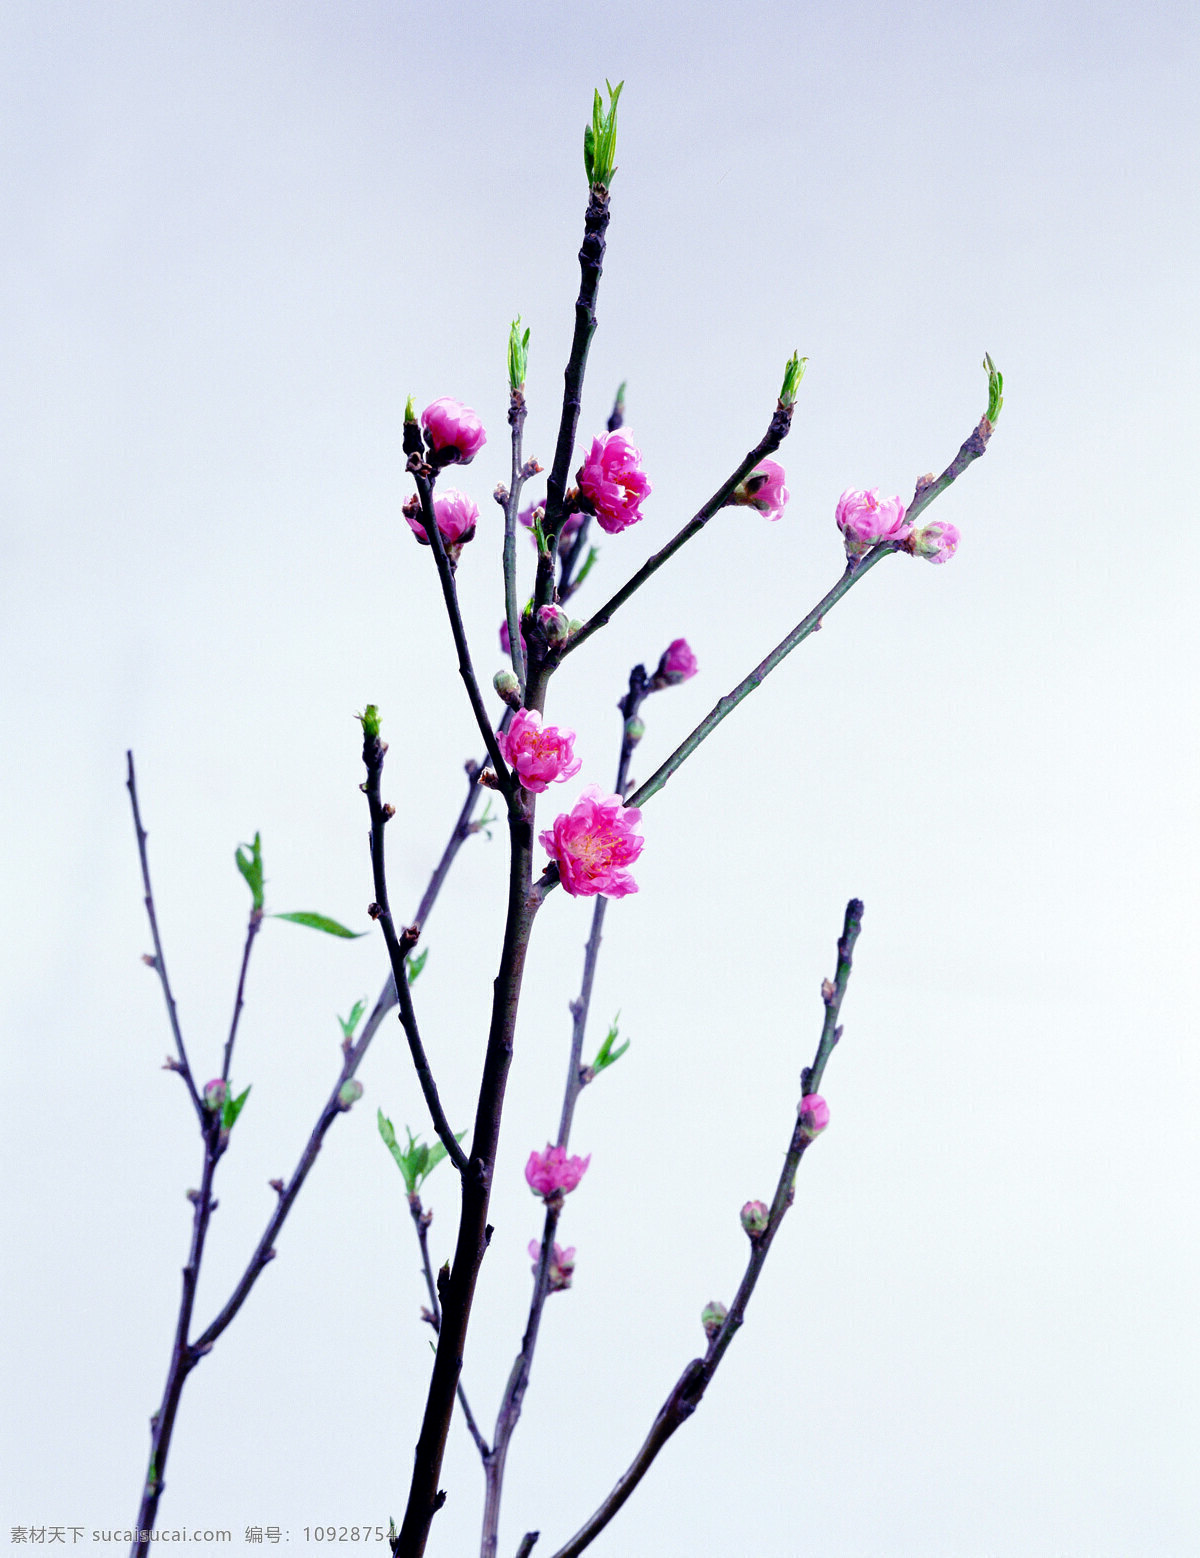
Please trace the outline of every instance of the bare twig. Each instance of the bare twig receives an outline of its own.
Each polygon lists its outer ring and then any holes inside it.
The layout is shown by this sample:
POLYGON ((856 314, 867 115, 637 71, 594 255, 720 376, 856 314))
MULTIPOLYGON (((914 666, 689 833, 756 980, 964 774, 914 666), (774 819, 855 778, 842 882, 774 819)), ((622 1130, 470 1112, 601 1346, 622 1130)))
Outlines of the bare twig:
MULTIPOLYGON (((419 1245, 429 1301, 428 1319, 435 1333, 440 1332, 441 1310, 428 1247, 428 1226, 432 1215, 424 1212, 419 1196, 414 1193, 409 1198, 409 1206, 419 1245)), ((478 1428, 460 1379, 457 1389, 457 1394, 467 1427, 481 1456, 485 1461, 489 1453, 489 1448, 478 1428)))
POLYGON ((198 1118, 203 1127, 205 1113, 188 1059, 181 1030, 175 1001, 169 981, 157 919, 149 871, 147 844, 148 835, 142 825, 137 794, 133 754, 127 750, 127 786, 130 796, 144 889, 144 901, 154 944, 153 966, 158 975, 163 992, 178 1057, 177 1069, 183 1078, 198 1118))
MULTIPOLYGON (((746 1271, 725 1321, 711 1339, 705 1357, 691 1360, 664 1402, 641 1448, 603 1503, 553 1558, 572 1558, 584 1551, 629 1498, 666 1442, 697 1408, 724 1354, 744 1319, 745 1311, 772 1242, 793 1199, 796 1171, 810 1140, 799 1109, 765 1230, 753 1238, 746 1271)), ((838 942, 838 971, 831 988, 822 991, 827 1011, 815 1063, 802 1074, 802 1090, 806 1092, 818 1084, 830 1051, 840 1034, 837 1019, 850 972, 853 950, 861 925, 863 906, 857 899, 847 905, 843 933, 838 942)))

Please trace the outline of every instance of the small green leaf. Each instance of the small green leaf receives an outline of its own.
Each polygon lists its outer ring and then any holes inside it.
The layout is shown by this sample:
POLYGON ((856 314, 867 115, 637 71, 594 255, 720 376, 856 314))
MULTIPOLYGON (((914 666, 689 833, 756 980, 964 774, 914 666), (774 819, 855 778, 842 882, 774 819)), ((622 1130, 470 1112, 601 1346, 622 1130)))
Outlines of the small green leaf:
POLYGON ((251 891, 254 909, 261 911, 264 899, 263 890, 264 885, 260 835, 256 832, 252 845, 239 845, 235 853, 236 864, 251 891))
POLYGON ((619 1011, 614 1019, 591 1067, 594 1074, 598 1074, 620 1058, 631 1045, 628 1039, 614 1050, 613 1046, 619 1034, 619 1011))
MULTIPOLYGON (((381 720, 377 706, 373 704, 367 704, 362 712, 354 717, 361 723, 365 738, 375 738, 380 734, 381 720)), ((411 409, 411 399, 409 403, 411 409)))
MULTIPOLYGON (((409 1196, 415 1195, 421 1184, 446 1155, 446 1149, 439 1140, 429 1146, 414 1136, 410 1129, 406 1127, 408 1142, 407 1148, 402 1150, 396 1140, 392 1122, 379 1110, 377 1114, 378 1127, 382 1138, 400 1169, 409 1196)), ((461 1141, 466 1132, 459 1132, 455 1140, 461 1141)))
POLYGON ((356 939, 367 934, 366 932, 356 933, 331 918, 314 912, 303 911, 273 914, 269 916, 309 927, 341 938, 356 939))
POLYGON ((251 1090, 249 1086, 237 1098, 228 1098, 223 1108, 222 1121, 222 1129, 226 1132, 230 1131, 238 1118, 251 1090))
POLYGON ((508 365, 510 389, 514 391, 523 389, 526 379, 530 331, 527 327, 522 335, 520 330, 521 320, 520 316, 511 324, 508 351, 508 365))
POLYGON ((339 1016, 338 1021, 346 1040, 352 1040, 358 1024, 365 1010, 365 1001, 360 999, 353 1007, 348 1017, 344 1019, 339 1016))
POLYGON ((427 960, 429 950, 427 946, 418 954, 414 954, 406 959, 406 971, 408 982, 410 986, 415 982, 422 972, 427 960))
POLYGON ((988 374, 989 382, 989 398, 986 418, 990 423, 995 424, 1003 404, 1003 376, 997 369, 989 354, 985 354, 983 365, 988 374))
POLYGON ((780 405, 787 407, 794 405, 798 388, 804 376, 808 358, 800 358, 795 351, 786 366, 784 378, 779 397, 780 405))
POLYGON ((599 91, 594 92, 592 123, 585 129, 584 144, 585 169, 590 187, 608 186, 615 171, 615 156, 617 121, 617 104, 624 82, 619 82, 615 90, 606 79, 609 102, 606 112, 599 91))

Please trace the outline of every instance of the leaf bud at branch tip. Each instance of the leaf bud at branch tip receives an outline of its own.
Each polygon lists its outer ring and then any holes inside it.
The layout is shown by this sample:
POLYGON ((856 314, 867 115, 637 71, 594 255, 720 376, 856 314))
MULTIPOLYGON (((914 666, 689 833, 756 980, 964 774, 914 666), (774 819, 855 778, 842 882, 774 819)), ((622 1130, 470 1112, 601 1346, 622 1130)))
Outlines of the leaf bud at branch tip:
POLYGON ((803 379, 808 359, 799 357, 795 351, 787 363, 778 403, 787 409, 794 405, 798 388, 803 379))
POLYGON ((362 713, 356 714, 355 718, 360 722, 365 738, 372 739, 379 737, 381 721, 377 706, 368 703, 362 713))
POLYGON ((508 348, 508 368, 510 391, 517 392, 523 390, 526 379, 530 331, 527 327, 522 335, 520 328, 522 319, 518 316, 511 324, 508 348))
POLYGON ((1003 405, 1003 376, 996 367, 989 354, 985 354, 983 365, 988 375, 988 406, 984 418, 992 427, 997 420, 1003 405))
POLYGON ((615 172, 615 155, 617 120, 617 104, 624 83, 620 82, 615 89, 605 80, 610 102, 605 113, 599 89, 594 92, 592 123, 584 129, 584 158, 589 187, 593 189, 600 187, 607 189, 615 172))

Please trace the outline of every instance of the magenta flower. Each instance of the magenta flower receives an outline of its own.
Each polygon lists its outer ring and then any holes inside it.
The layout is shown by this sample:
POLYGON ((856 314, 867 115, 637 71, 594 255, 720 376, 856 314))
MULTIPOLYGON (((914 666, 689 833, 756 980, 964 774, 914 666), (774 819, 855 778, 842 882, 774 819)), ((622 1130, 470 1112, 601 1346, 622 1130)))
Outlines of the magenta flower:
POLYGON ((422 412, 421 423, 425 430, 428 443, 438 465, 470 462, 486 442, 486 435, 479 418, 475 412, 458 401, 448 397, 442 397, 433 402, 422 412))
POLYGON ((734 504, 742 504, 754 507, 772 521, 780 519, 789 498, 784 468, 774 461, 768 459, 761 462, 754 470, 735 490, 731 500, 734 504))
MULTIPOLYGON (((478 508, 472 499, 455 489, 448 489, 433 500, 435 520, 449 556, 454 561, 464 545, 474 536, 479 514, 478 508)), ((403 513, 419 542, 429 544, 419 509, 407 503, 403 513)))
POLYGON ((639 809, 625 808, 617 795, 606 796, 596 783, 586 787, 572 811, 557 817, 551 830, 538 835, 541 842, 558 866, 563 889, 571 896, 621 896, 637 891, 637 884, 626 869, 640 856, 644 840, 633 831, 642 818, 639 809))
POLYGON ((673 641, 662 656, 655 673, 654 682, 661 686, 676 685, 689 679, 697 673, 698 665, 695 657, 686 639, 680 638, 673 641))
POLYGON ((578 774, 582 761, 574 757, 573 746, 576 732, 552 726, 542 727, 540 714, 535 710, 518 709, 506 731, 497 732, 497 743, 505 759, 515 770, 521 784, 526 790, 536 793, 544 791, 549 783, 563 781, 578 774))
POLYGON ((914 556, 924 558, 935 564, 943 564, 954 555, 960 540, 960 533, 953 524, 935 521, 911 532, 908 538, 909 548, 914 556))
POLYGON ((533 1192, 547 1199, 559 1192, 568 1193, 578 1185, 590 1162, 590 1154, 585 1159, 577 1156, 568 1157, 565 1148, 548 1144, 544 1152, 532 1151, 525 1169, 526 1180, 533 1192))
POLYGON ((853 560, 862 556, 874 545, 883 541, 897 541, 905 539, 912 527, 905 521, 905 507, 899 496, 880 500, 878 488, 867 491, 848 489, 841 495, 836 508, 836 521, 843 534, 847 556, 853 560))
POLYGON ((802 1098, 800 1108, 800 1121, 803 1137, 810 1141, 828 1126, 830 1118, 829 1106, 821 1095, 809 1094, 802 1098))
POLYGON ((644 518, 638 505, 653 489, 641 466, 641 455, 627 430, 619 429, 594 439, 590 451, 576 477, 580 491, 591 503, 601 528, 608 534, 615 534, 644 518))
MULTIPOLYGON (((558 1244, 554 1242, 548 1269, 549 1280, 548 1285, 548 1292, 562 1291, 570 1287, 575 1265, 575 1247, 564 1249, 558 1244)), ((528 1253, 533 1263, 532 1270, 536 1277, 540 1261, 541 1245, 537 1239, 531 1241, 528 1247, 528 1253)))

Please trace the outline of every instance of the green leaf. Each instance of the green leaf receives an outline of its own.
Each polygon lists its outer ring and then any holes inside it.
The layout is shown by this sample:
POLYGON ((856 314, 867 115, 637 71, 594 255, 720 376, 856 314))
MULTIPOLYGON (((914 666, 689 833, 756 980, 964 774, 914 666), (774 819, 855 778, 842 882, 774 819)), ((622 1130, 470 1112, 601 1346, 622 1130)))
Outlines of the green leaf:
POLYGON ((606 79, 609 102, 606 112, 603 107, 601 96, 597 89, 594 93, 592 123, 584 132, 584 161, 590 187, 608 186, 615 171, 615 155, 617 120, 617 104, 624 82, 619 82, 615 90, 606 79))
POLYGON ((353 1039, 356 1028, 365 1010, 365 1001, 360 999, 353 1007, 349 1016, 344 1019, 339 1016, 338 1021, 346 1040, 353 1039))
POLYGON ((251 1090, 249 1086, 237 1098, 228 1098, 223 1108, 222 1121, 222 1127, 225 1132, 230 1131, 238 1118, 251 1090))
POLYGON ((410 986, 415 982, 422 972, 427 960, 429 950, 427 946, 420 953, 410 956, 406 961, 406 971, 408 982, 410 986))
POLYGON ((269 916, 309 927, 341 938, 356 939, 367 934, 366 932, 356 933, 331 918, 314 912, 303 911, 277 913, 269 916))
POLYGON ((808 358, 800 358, 795 351, 786 365, 784 378, 779 397, 780 404, 786 407, 794 405, 798 388, 804 376, 808 358))
POLYGON ((630 1046, 629 1039, 614 1050, 613 1046, 619 1034, 618 1022, 620 1013, 618 1012, 612 1023, 592 1065, 592 1072, 597 1075, 620 1058, 630 1046))
POLYGON ((989 354, 985 354, 983 365, 988 374, 989 382, 989 400, 986 415, 988 421, 994 425, 1003 406, 1003 376, 996 368, 994 363, 989 354))
POLYGON ((521 320, 520 316, 511 324, 508 351, 508 365, 510 389, 514 391, 523 389, 526 379, 530 331, 527 327, 522 335, 520 330, 521 320))
POLYGON ((590 546, 587 556, 574 581, 574 586, 578 587, 585 579, 598 559, 600 551, 594 546, 590 546))
POLYGON ((235 853, 236 864, 252 893, 254 909, 261 911, 264 899, 263 890, 264 885, 260 835, 256 832, 252 845, 239 845, 235 853))

